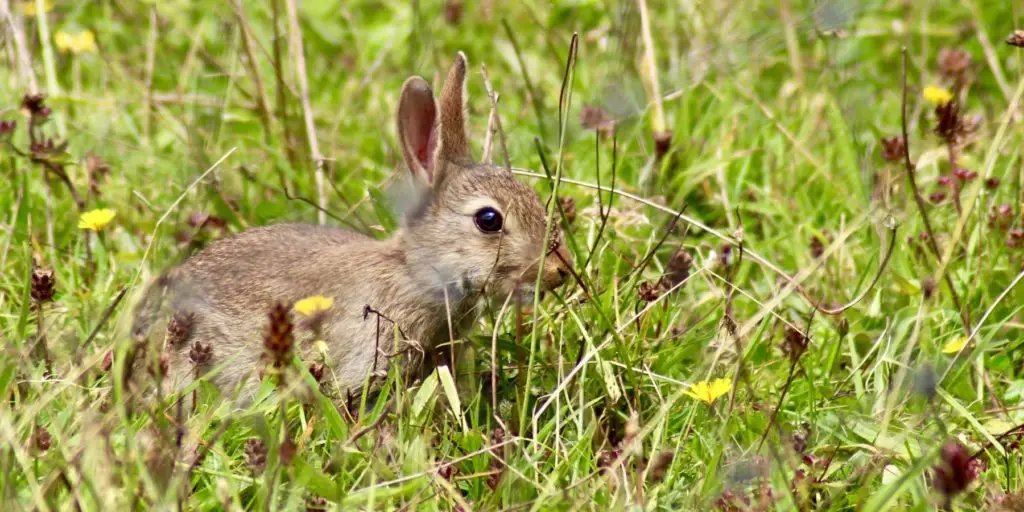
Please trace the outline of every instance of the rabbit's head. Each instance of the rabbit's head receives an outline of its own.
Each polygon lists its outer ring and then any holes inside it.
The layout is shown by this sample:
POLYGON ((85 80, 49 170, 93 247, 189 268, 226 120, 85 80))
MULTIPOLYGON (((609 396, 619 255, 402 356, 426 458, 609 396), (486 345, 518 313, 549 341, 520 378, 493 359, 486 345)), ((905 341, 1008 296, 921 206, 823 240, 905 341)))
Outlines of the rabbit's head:
POLYGON ((438 103, 427 81, 417 76, 408 79, 403 86, 397 116, 398 135, 406 164, 423 191, 416 206, 405 215, 403 238, 408 267, 430 292, 454 300, 484 292, 490 296, 503 299, 513 293, 531 301, 539 275, 543 290, 550 290, 562 284, 570 274, 572 258, 554 221, 545 248, 545 235, 548 224, 544 205, 535 191, 519 181, 505 168, 475 162, 471 155, 465 116, 465 90, 467 67, 465 56, 460 51, 449 72, 438 103))

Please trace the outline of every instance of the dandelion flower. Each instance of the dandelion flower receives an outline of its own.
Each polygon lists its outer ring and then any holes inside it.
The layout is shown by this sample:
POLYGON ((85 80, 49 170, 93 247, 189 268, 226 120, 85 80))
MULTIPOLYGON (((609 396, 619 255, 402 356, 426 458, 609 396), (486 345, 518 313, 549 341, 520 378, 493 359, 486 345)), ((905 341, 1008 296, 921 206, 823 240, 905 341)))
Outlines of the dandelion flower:
POLYGON ((943 354, 954 354, 959 352, 966 346, 968 341, 967 337, 959 337, 952 340, 945 344, 942 350, 943 354))
POLYGON ((304 298, 295 303, 293 309, 298 313, 307 317, 312 317, 323 313, 330 309, 333 305, 334 299, 330 297, 316 295, 304 298))
POLYGON ((953 99, 953 94, 948 90, 934 85, 924 88, 923 95, 926 101, 938 105, 946 104, 953 99))
POLYGON ((79 229, 98 231, 108 224, 116 215, 115 211, 111 209, 95 209, 81 214, 78 225, 79 229))
MULTIPOLYGON (((37 15, 36 2, 35 0, 26 0, 18 4, 19 8, 24 15, 33 17, 37 15)), ((50 13, 53 9, 53 3, 49 0, 45 0, 43 3, 43 13, 50 13)))
POLYGON ((86 30, 81 32, 73 34, 63 31, 59 31, 54 35, 55 43, 59 50, 65 53, 72 53, 76 54, 89 53, 97 53, 98 50, 93 32, 89 30, 86 30))
POLYGON ((706 403, 710 405, 714 403, 718 398, 730 392, 732 388, 732 381, 728 378, 720 378, 713 381, 702 381, 694 384, 690 384, 690 389, 683 392, 691 397, 706 403))

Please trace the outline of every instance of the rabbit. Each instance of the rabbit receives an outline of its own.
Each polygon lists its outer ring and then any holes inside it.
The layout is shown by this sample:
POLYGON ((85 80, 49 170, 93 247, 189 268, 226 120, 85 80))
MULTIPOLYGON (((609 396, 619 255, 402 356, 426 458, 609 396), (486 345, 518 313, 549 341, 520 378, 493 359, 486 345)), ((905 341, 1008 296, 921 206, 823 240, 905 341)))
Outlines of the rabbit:
MULTIPOLYGON (((168 271, 146 290, 134 313, 131 334, 136 347, 158 347, 167 391, 179 391, 202 373, 224 393, 237 392, 242 403, 255 397, 261 371, 265 368, 263 334, 268 324, 268 312, 276 304, 291 304, 308 296, 326 296, 334 302, 319 318, 317 333, 326 346, 326 378, 342 393, 356 392, 384 371, 395 354, 396 333, 407 345, 406 356, 421 352, 427 358, 398 357, 407 375, 424 376, 431 356, 464 334, 474 322, 480 303, 489 298, 504 300, 512 296, 532 302, 538 278, 543 292, 556 289, 570 277, 573 259, 555 222, 549 235, 545 207, 535 190, 518 181, 508 169, 473 161, 466 123, 467 60, 459 51, 444 83, 439 102, 425 78, 412 76, 403 83, 397 111, 397 133, 405 163, 420 192, 391 239, 381 240, 333 227, 288 223, 255 228, 218 241, 168 271), (196 367, 196 348, 209 351, 196 367), (171 318, 188 319, 187 326, 175 325, 171 318)), ((309 358, 317 356, 314 332, 292 312, 296 350, 309 358)))

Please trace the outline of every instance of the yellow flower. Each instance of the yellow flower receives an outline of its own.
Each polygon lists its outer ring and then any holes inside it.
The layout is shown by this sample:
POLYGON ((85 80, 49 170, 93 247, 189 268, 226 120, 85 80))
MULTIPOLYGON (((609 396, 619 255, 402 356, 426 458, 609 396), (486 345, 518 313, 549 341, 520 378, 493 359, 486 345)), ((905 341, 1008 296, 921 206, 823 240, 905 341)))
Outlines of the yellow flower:
POLYGON ((953 99, 953 94, 946 89, 934 85, 924 88, 923 95, 926 101, 935 104, 945 104, 953 99))
POLYGON ((730 392, 732 388, 732 381, 728 378, 720 378, 713 381, 702 381, 694 384, 690 384, 690 390, 684 392, 685 394, 710 405, 718 398, 730 392))
POLYGON ((307 317, 311 317, 325 312, 333 306, 334 299, 330 297, 316 295, 304 298, 295 303, 293 309, 297 312, 307 317))
POLYGON ((55 43, 59 50, 65 53, 71 52, 75 54, 88 53, 97 53, 97 48, 93 32, 86 30, 75 34, 71 34, 67 32, 61 31, 56 32, 55 37, 55 43))
POLYGON ((80 217, 78 225, 79 229, 98 231, 110 222, 115 217, 116 213, 113 209, 96 209, 83 213, 80 217))
POLYGON ((945 344, 942 350, 943 354, 954 354, 959 352, 967 344, 968 338, 966 337, 960 337, 952 340, 945 344))
MULTIPOLYGON (((25 1, 19 2, 18 7, 26 16, 31 16, 33 17, 37 15, 36 2, 35 0, 27 0, 25 1)), ((43 4, 44 14, 53 11, 53 3, 49 0, 44 0, 43 4)))

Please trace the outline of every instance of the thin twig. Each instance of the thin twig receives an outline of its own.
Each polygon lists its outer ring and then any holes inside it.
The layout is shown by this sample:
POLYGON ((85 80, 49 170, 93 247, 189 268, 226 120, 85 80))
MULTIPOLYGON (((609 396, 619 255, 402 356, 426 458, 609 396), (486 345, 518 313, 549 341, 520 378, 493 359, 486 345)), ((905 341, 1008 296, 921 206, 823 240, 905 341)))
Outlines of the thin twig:
POLYGON ((269 100, 260 74, 257 60, 253 51, 253 39, 251 28, 245 15, 241 0, 232 0, 236 16, 242 29, 242 36, 243 48, 246 54, 246 64, 256 88, 258 111, 264 126, 265 141, 269 144, 272 139, 273 131, 273 119, 270 113, 269 100))
MULTIPOLYGON (((617 130, 613 130, 612 137, 612 143, 611 182, 609 186, 609 193, 608 204, 606 208, 602 207, 599 167, 597 175, 597 191, 600 221, 599 227, 592 248, 588 253, 587 260, 581 268, 586 271, 597 249, 608 220, 610 216, 615 196, 615 188, 617 161, 617 130)), ((600 132, 596 131, 595 152, 599 154, 600 148, 600 132)))
MULTIPOLYGON (((492 157, 494 136, 497 132, 496 120, 497 116, 496 104, 499 98, 499 94, 494 92, 493 104, 489 115, 481 159, 482 163, 490 165, 493 161, 492 157)), ((488 94, 490 97, 490 92, 488 94)))
POLYGON ((276 114, 282 117, 283 136, 285 143, 285 150, 290 164, 294 169, 298 167, 296 152, 293 143, 285 93, 288 88, 284 79, 283 65, 283 58, 281 46, 279 0, 270 0, 272 13, 273 41, 273 61, 276 83, 276 114))
POLYGON ((531 80, 528 70, 522 57, 522 53, 512 30, 506 20, 502 19, 501 23, 512 46, 522 73, 528 94, 536 116, 537 117, 538 131, 542 139, 546 139, 545 124, 545 120, 543 114, 543 107, 541 103, 541 97, 531 80))
POLYGON ((654 102, 654 112, 652 122, 653 131, 657 134, 665 130, 665 116, 662 101, 661 89, 658 74, 654 43, 651 30, 650 19, 646 0, 637 0, 637 6, 639 11, 641 26, 641 34, 644 45, 644 63, 646 67, 646 75, 654 102))
POLYGON ((11 32, 15 50, 17 57, 19 70, 23 80, 27 83, 27 88, 31 94, 38 94, 39 90, 37 80, 31 65, 31 59, 27 49, 27 45, 22 28, 22 24, 20 19, 16 22, 9 9, 8 3, 4 0, 3 5, 4 9, 1 13, 6 20, 11 32))
MULTIPOLYGON (((904 142, 903 147, 905 169, 912 192, 927 233, 929 246, 937 258, 941 258, 941 252, 927 212, 927 208, 916 179, 916 169, 910 158, 907 122, 907 50, 904 46, 902 50, 902 89, 901 112, 901 129, 904 142)), ((966 332, 971 332, 971 328, 968 313, 962 306, 954 285, 948 274, 944 274, 944 279, 950 292, 955 307, 960 314, 966 332)))
POLYGON ((109 319, 126 294, 128 287, 122 287, 114 299, 104 311, 99 321, 81 345, 87 346, 98 334, 101 329, 109 319))
POLYGON ((504 158, 505 169, 511 171, 510 157, 508 151, 506 137, 502 127, 497 105, 498 95, 494 91, 486 70, 486 66, 482 64, 481 69, 487 93, 491 101, 494 123, 494 128, 498 134, 504 158))
POLYGON ((145 116, 143 120, 143 135, 146 140, 149 141, 152 128, 153 118, 153 80, 155 67, 156 47, 158 36, 158 25, 156 15, 156 6, 150 7, 149 28, 149 37, 147 41, 146 52, 145 93, 145 102, 144 106, 145 116))
POLYGON ((298 80, 305 124, 310 151, 315 164, 315 180, 319 206, 318 223, 322 225, 326 223, 326 199, 323 167, 324 159, 320 151, 316 131, 313 114, 309 98, 309 88, 306 70, 306 63, 296 0, 286 0, 286 7, 289 24, 289 39, 290 53, 293 59, 298 80))

